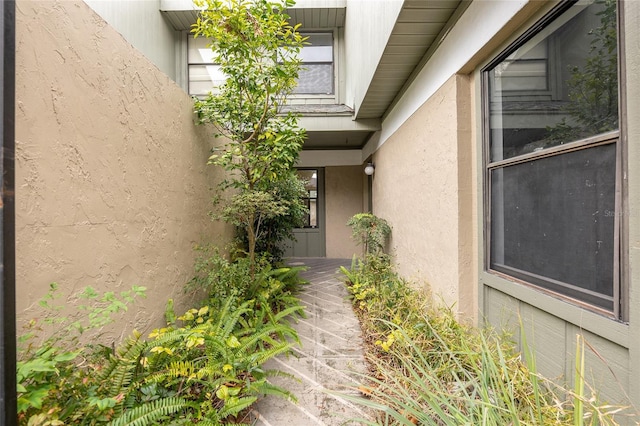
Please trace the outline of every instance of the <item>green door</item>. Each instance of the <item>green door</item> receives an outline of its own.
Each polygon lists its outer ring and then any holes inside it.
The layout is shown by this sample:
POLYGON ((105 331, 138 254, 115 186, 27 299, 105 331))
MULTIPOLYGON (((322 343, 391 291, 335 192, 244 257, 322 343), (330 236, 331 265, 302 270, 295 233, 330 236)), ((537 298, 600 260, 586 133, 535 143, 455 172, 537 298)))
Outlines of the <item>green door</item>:
POLYGON ((309 169, 306 168, 302 169, 298 169, 298 176, 306 182, 307 195, 304 199, 308 212, 304 227, 295 229, 294 234, 295 240, 287 243, 285 250, 285 257, 325 257, 325 226, 324 203, 324 170, 320 168, 309 169))

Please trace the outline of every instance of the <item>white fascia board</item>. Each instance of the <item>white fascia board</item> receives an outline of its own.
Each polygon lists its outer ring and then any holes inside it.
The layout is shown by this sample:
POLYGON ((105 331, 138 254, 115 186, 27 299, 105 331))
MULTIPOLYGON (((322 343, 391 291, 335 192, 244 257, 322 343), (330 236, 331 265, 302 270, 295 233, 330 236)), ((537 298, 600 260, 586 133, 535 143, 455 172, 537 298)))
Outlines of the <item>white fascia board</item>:
POLYGON ((370 119, 354 120, 350 114, 349 116, 303 116, 299 118, 298 123, 299 127, 306 129, 308 131, 377 131, 381 129, 380 119, 370 119))
POLYGON ((305 150, 301 151, 295 167, 322 167, 363 165, 362 149, 354 149, 352 150, 305 150))
POLYGON ((486 44, 527 4, 530 0, 474 0, 448 34, 442 43, 411 84, 406 92, 384 119, 379 138, 371 138, 364 150, 372 154, 387 141, 390 136, 452 76, 456 73, 486 44))

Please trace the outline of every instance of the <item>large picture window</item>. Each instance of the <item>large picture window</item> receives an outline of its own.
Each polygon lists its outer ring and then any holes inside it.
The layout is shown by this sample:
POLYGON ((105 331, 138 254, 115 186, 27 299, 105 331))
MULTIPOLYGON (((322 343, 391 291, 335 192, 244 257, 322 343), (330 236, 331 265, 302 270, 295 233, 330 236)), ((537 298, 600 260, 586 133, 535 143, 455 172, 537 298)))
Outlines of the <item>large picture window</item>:
POLYGON ((488 252, 487 267, 491 270, 597 310, 620 317, 619 240, 620 196, 620 145, 618 103, 617 10, 615 0, 565 2, 504 52, 483 70, 487 193, 488 252))

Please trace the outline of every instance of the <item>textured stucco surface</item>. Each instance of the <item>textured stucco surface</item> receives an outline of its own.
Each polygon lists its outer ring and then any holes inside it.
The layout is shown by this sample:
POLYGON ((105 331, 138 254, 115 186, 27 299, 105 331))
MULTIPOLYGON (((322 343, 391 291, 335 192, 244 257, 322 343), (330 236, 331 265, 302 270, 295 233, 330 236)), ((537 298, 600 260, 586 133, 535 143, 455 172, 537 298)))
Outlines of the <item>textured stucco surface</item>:
POLYGON ((166 300, 174 297, 179 310, 187 304, 181 289, 193 272, 193 244, 207 241, 224 244, 228 229, 209 220, 211 189, 215 184, 217 171, 205 165, 211 142, 206 128, 194 126, 192 102, 186 94, 81 1, 18 1, 17 5, 16 129, 17 305, 20 320, 31 318, 37 301, 46 291, 50 282, 57 281, 65 291, 77 291, 88 285, 104 290, 127 290, 132 285, 146 285, 148 298, 129 310, 124 321, 107 333, 107 338, 117 339, 134 328, 144 331, 161 324, 166 300))
POLYGON ((477 255, 473 238, 472 159, 469 79, 463 76, 453 76, 399 128, 374 156, 375 170, 373 177, 373 209, 375 214, 386 219, 392 227, 391 248, 400 274, 415 282, 428 284, 435 296, 469 316, 475 317, 476 307, 473 279, 473 260, 477 255))
POLYGON ((357 213, 363 212, 363 195, 364 175, 362 167, 358 166, 325 167, 326 220, 326 257, 331 258, 352 258, 354 254, 362 254, 362 248, 357 246, 355 242, 351 237, 351 230, 346 224, 349 219, 357 213))

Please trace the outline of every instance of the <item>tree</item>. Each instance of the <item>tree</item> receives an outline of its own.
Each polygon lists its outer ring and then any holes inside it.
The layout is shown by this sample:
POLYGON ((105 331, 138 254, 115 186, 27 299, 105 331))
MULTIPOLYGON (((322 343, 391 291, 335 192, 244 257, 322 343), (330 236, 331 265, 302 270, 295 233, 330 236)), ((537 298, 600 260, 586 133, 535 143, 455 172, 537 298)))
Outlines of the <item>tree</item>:
POLYGON ((564 118, 557 125, 548 127, 549 134, 548 139, 553 145, 560 144, 618 129, 619 125, 618 112, 618 71, 617 38, 617 2, 613 0, 602 0, 595 3, 601 5, 601 10, 595 14, 600 17, 600 26, 589 31, 590 40, 589 53, 583 65, 569 65, 570 76, 567 82, 568 102, 564 109, 570 119, 564 118))
POLYGON ((251 263, 255 263, 256 242, 261 236, 264 221, 287 214, 288 200, 278 200, 273 190, 280 179, 288 178, 304 141, 305 131, 297 126, 297 115, 282 112, 282 106, 295 87, 301 63, 299 57, 304 40, 295 27, 289 24, 285 9, 295 3, 291 0, 195 0, 196 5, 204 8, 192 30, 195 35, 209 38, 215 61, 227 77, 225 82, 203 100, 196 100, 195 109, 200 121, 211 123, 216 127, 216 136, 226 138, 226 144, 209 158, 209 163, 220 166, 228 172, 228 177, 221 185, 220 190, 236 189, 235 193, 221 215, 224 219, 245 229, 248 242, 247 250, 251 263))

